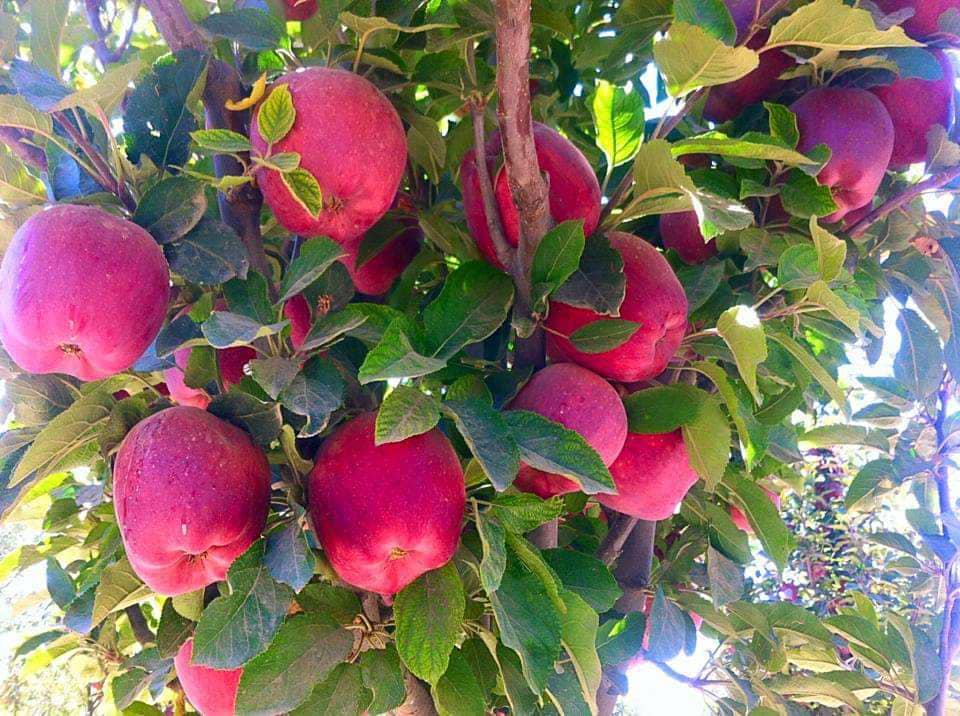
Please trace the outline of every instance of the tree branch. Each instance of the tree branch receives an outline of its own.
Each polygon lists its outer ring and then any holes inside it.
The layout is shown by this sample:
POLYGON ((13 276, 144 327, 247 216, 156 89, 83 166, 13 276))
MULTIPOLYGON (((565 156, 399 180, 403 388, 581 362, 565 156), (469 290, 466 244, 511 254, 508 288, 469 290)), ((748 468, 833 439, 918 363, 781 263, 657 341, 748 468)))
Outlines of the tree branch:
POLYGON ((656 521, 636 520, 635 524, 624 544, 615 572, 619 581, 626 586, 633 587, 644 587, 649 583, 652 570, 654 545, 656 533, 656 521))
POLYGON ((639 520, 620 513, 611 513, 610 524, 607 534, 598 549, 598 558, 609 566, 615 563, 619 558, 625 543, 639 520))
POLYGON ((923 181, 909 187, 899 194, 889 199, 851 227, 847 233, 853 238, 860 236, 873 224, 883 219, 890 214, 923 193, 937 189, 942 187, 960 176, 960 167, 954 167, 934 175, 923 181))
POLYGON ((129 621, 132 630, 136 639, 142 646, 146 646, 155 642, 155 636, 150 629, 140 608, 137 604, 126 607, 124 611, 129 621))
MULTIPOLYGON (((251 267, 268 278, 268 284, 272 287, 269 264, 263 246, 259 220, 263 197, 256 188, 248 184, 227 193, 218 193, 218 204, 222 220, 238 233, 247 250, 251 267)), ((221 60, 214 58, 210 61, 203 96, 207 127, 229 129, 247 135, 248 113, 226 110, 226 100, 240 100, 244 95, 243 86, 235 69, 221 60)), ((183 49, 194 49, 205 53, 209 50, 199 29, 191 22, 179 0, 144 0, 158 29, 172 51, 176 52, 183 49)), ((217 177, 243 174, 243 166, 229 155, 215 155, 214 167, 217 177)))
POLYGON ((105 42, 111 31, 101 22, 102 0, 85 0, 85 8, 89 24, 97 38, 94 43, 94 48, 98 58, 104 66, 119 61, 129 45, 140 10, 141 0, 134 0, 130 23, 123 38, 114 50, 110 50, 105 42))

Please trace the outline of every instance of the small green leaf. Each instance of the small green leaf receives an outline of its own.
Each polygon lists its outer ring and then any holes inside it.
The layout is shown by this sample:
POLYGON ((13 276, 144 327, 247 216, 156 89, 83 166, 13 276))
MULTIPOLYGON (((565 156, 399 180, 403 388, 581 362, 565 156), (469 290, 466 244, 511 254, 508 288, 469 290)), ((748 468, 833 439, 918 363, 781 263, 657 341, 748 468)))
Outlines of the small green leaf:
POLYGON ((289 133, 296 119, 297 114, 289 88, 286 84, 277 84, 261 105, 257 114, 258 129, 262 137, 269 143, 274 143, 280 141, 289 133))
POLYGON ((286 187, 294 198, 312 217, 317 218, 323 209, 323 200, 321 188, 315 177, 307 170, 298 168, 287 172, 281 173, 281 177, 286 187))
POLYGON ((740 599, 743 593, 744 585, 744 578, 742 568, 713 547, 708 545, 707 556, 707 572, 710 584, 710 592, 714 605, 719 608, 740 599))
POLYGON ((375 445, 401 441, 413 436, 427 432, 436 426, 440 417, 440 401, 438 396, 427 394, 414 387, 406 386, 397 386, 384 399, 376 416, 375 445))
POLYGON ((613 350, 627 342, 636 332, 641 327, 639 323, 625 319, 613 318, 606 319, 602 318, 586 324, 575 331, 568 337, 576 349, 582 352, 591 354, 602 353, 613 350))
POLYGON ((216 396, 207 408, 209 412, 236 425, 250 434, 259 445, 269 445, 280 433, 282 422, 280 407, 277 403, 262 401, 251 395, 235 389, 227 393, 216 396))
POLYGON ((444 413, 452 418, 458 430, 495 488, 499 491, 505 490, 515 479, 519 469, 519 450, 504 415, 496 411, 493 407, 478 399, 446 401, 441 406, 444 413))
POLYGON ((676 20, 700 27, 728 46, 734 46, 737 35, 737 28, 729 10, 722 0, 674 0, 674 15, 676 20))
POLYGON ((681 427, 684 442, 691 464, 695 471, 704 481, 708 490, 712 490, 719 482, 723 475, 730 458, 731 431, 729 422, 722 409, 718 397, 692 386, 686 386, 689 392, 700 397, 700 407, 695 419, 681 427))
POLYGON ((566 221, 554 227, 544 235, 537 247, 531 271, 534 306, 539 308, 545 299, 560 286, 577 270, 584 248, 583 224, 579 221, 566 221))
POLYGON ((280 18, 262 10, 254 8, 239 8, 208 15, 200 23, 201 27, 208 32, 231 40, 246 48, 253 50, 272 50, 278 46, 284 34, 284 25, 280 18))
POLYGON ((393 378, 415 378, 435 372, 446 365, 446 360, 424 355, 430 352, 425 346, 426 340, 421 329, 408 316, 400 315, 389 323, 380 340, 366 356, 359 370, 358 378, 361 384, 393 378))
POLYGON ((306 437, 315 435, 324 429, 331 414, 342 405, 346 383, 331 359, 321 356, 316 356, 308 361, 300 372, 279 396, 281 404, 289 411, 308 418, 306 425, 300 430, 300 437, 306 437))
POLYGON ((225 311, 215 311, 201 326, 201 331, 211 345, 219 349, 234 347, 251 344, 258 338, 278 333, 286 326, 286 322, 265 325, 245 316, 225 311))
POLYGON ((777 330, 768 333, 768 337, 778 343, 790 353, 802 367, 808 371, 821 385, 830 397, 837 402, 844 414, 848 414, 848 407, 845 393, 833 378, 807 350, 784 332, 777 330))
POLYGON ((762 323, 754 310, 747 306, 739 305, 726 310, 717 320, 717 330, 732 351, 741 377, 753 396, 758 405, 762 399, 757 384, 757 367, 767 359, 766 339, 762 323))
POLYGON ((684 646, 686 629, 682 611, 674 604, 665 598, 662 588, 658 588, 654 600, 649 619, 649 645, 646 651, 647 657, 654 661, 662 662, 667 661, 680 653, 684 646))
POLYGON ((591 99, 591 108, 597 132, 595 141, 606 157, 607 166, 611 168, 632 160, 644 139, 645 122, 643 98, 640 92, 627 90, 601 79, 591 99))
POLYGON ((622 593, 615 578, 606 565, 597 558, 587 554, 566 549, 548 549, 542 551, 542 556, 549 566, 555 571, 566 588, 582 597, 596 612, 602 613, 612 609, 622 593))
POLYGON ((364 685, 375 695, 368 709, 369 714, 381 714, 389 712, 402 704, 406 696, 406 691, 401 663, 396 647, 389 643, 384 649, 369 649, 361 654, 360 663, 364 685))
POLYGON ((439 716, 483 716, 487 713, 484 695, 476 676, 460 649, 454 649, 450 655, 449 666, 432 690, 439 716))
POLYGON ((781 571, 785 566, 789 556, 794 548, 794 538, 784 523, 778 508, 770 499, 766 492, 754 482, 732 471, 725 479, 730 486, 738 506, 743 511, 767 554, 781 571))
POLYGON ((829 283, 839 276, 845 262, 847 249, 845 242, 829 233, 818 225, 816 218, 811 217, 809 227, 817 254, 819 272, 824 281, 829 283))
POLYGON ((249 152, 252 148, 250 141, 245 135, 226 129, 205 129, 191 132, 191 137, 195 143, 201 147, 215 152, 228 153, 249 152))
POLYGON ((505 535, 503 528, 498 522, 490 518, 490 513, 480 513, 474 504, 475 515, 477 530, 481 541, 483 553, 480 566, 480 577, 482 585, 488 593, 496 591, 499 587, 502 576, 506 566, 506 558, 505 535))
POLYGON ((142 197, 133 216, 133 220, 148 231, 158 243, 163 244, 179 239, 188 233, 201 219, 207 207, 202 184, 187 177, 178 176, 167 178, 152 186, 142 197))
POLYGON ((105 569, 96 588, 92 616, 92 624, 97 625, 105 619, 109 614, 144 600, 153 593, 138 577, 127 559, 123 558, 105 569))
POLYGON ((271 576, 278 582, 288 585, 297 592, 304 588, 314 574, 317 560, 307 541, 305 532, 298 521, 291 521, 273 530, 266 538, 264 557, 264 563, 271 576))
POLYGON ((157 649, 162 658, 172 658, 183 644, 189 639, 193 631, 193 622, 179 613, 172 597, 164 602, 157 631, 157 649))
POLYGON ((663 385, 640 390, 631 394, 623 401, 627 413, 629 432, 640 434, 659 434, 671 432, 684 425, 692 423, 698 415, 702 399, 697 393, 692 393, 683 386, 677 385, 663 385))
POLYGON ((670 27, 667 37, 655 43, 653 50, 655 61, 664 76, 669 93, 675 97, 682 96, 698 88, 729 83, 747 75, 757 67, 760 58, 757 53, 745 47, 730 47, 714 37, 700 27, 682 22, 674 22, 670 27))
POLYGON ((300 153, 295 152, 285 152, 281 153, 273 154, 268 157, 259 157, 254 160, 256 164, 284 173, 289 173, 299 168, 301 159, 300 153))
POLYGON ((312 237, 303 244, 299 255, 288 267, 281 283, 279 303, 286 301, 301 292, 320 277, 336 260, 344 255, 344 250, 340 245, 325 237, 312 237))

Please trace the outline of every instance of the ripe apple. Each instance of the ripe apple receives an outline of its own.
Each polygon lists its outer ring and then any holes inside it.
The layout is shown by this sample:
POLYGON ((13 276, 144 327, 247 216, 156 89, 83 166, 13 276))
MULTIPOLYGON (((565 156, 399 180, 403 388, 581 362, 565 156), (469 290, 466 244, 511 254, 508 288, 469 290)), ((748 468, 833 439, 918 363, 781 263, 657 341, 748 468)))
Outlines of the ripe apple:
POLYGON ((169 272, 162 250, 150 234, 137 225, 96 207, 60 204, 33 215, 16 231, 0 265, 0 342, 21 369, 34 374, 65 373, 86 381, 102 379, 130 368, 151 344, 163 322, 169 298, 169 272))
POLYGON ((585 353, 576 349, 567 337, 588 323, 606 318, 591 310, 551 301, 547 322, 549 355, 556 361, 572 361, 589 368, 605 378, 622 382, 635 382, 649 379, 661 373, 680 345, 686 329, 688 304, 683 288, 666 259, 649 243, 638 237, 623 232, 609 232, 610 244, 622 255, 626 280, 625 297, 620 309, 620 318, 639 323, 639 329, 622 345, 602 353, 585 353))
MULTIPOLYGON (((614 461, 624 445, 627 431, 627 421, 625 409, 618 393, 607 381, 591 371, 572 363, 557 363, 549 366, 537 372, 511 403, 510 408, 535 412, 580 434, 608 466, 614 461)), ((514 485, 522 491, 534 493, 545 499, 552 496, 580 490, 578 483, 562 475, 544 472, 522 463, 514 485)))
MULTIPOLYGON (((731 504, 729 511, 731 519, 736 526, 743 531, 749 534, 753 534, 754 530, 743 511, 737 507, 731 504)), ((781 504, 781 495, 766 488, 762 488, 773 504, 779 509, 781 504)))
POLYGON ((168 597, 193 591, 224 579, 230 564, 258 538, 265 523, 269 507, 271 473, 266 457, 244 431, 196 407, 176 406, 161 411, 135 425, 122 442, 114 467, 114 506, 127 556, 137 575, 153 590, 168 597))
POLYGON ((193 639, 191 638, 181 646, 174 658, 174 665, 177 676, 186 697, 196 710, 204 716, 234 716, 237 693, 240 679, 244 668, 224 670, 214 669, 192 663, 193 639))
POLYGON ((612 509, 643 520, 661 520, 670 517, 676 510, 691 487, 696 483, 698 476, 691 466, 681 431, 677 430, 670 433, 658 434, 638 434, 628 433, 623 450, 610 467, 618 495, 597 494, 598 501, 612 509))
POLYGON ((885 107, 875 95, 863 89, 839 87, 821 87, 809 91, 790 106, 797 116, 800 139, 798 150, 805 153, 822 143, 831 148, 832 156, 817 177, 818 183, 830 187, 838 210, 823 219, 828 223, 841 220, 850 212, 870 203, 879 187, 891 158, 894 144, 894 126, 885 107))
MULTIPOLYGON (((711 88, 704 106, 703 116, 712 122, 721 123, 733 119, 747 106, 755 104, 776 94, 784 87, 785 81, 779 79, 781 74, 795 64, 794 60, 780 49, 773 49, 762 53, 759 58, 759 64, 754 70, 738 80, 711 88)), ((758 32, 745 46, 752 49, 758 49, 764 45, 769 35, 769 31, 758 32)))
POLYGON ((942 15, 949 10, 960 10, 960 0, 875 0, 880 9, 886 13, 891 14, 904 9, 911 9, 915 12, 911 17, 902 22, 902 26, 907 34, 915 39, 926 40, 937 38, 947 40, 952 44, 957 42, 958 38, 951 33, 945 33, 939 29, 939 20, 942 15))
POLYGON ((694 211, 689 211, 661 215, 659 222, 660 232, 664 247, 675 250, 686 264, 701 264, 717 254, 716 241, 712 238, 708 243, 704 238, 699 226, 699 221, 694 211))
POLYGON ((336 429, 321 445, 309 476, 308 494, 310 515, 328 560, 341 578, 352 586, 391 596, 424 573, 447 564, 457 548, 466 500, 464 478, 458 456, 448 439, 437 429, 397 442, 376 446, 374 440, 376 413, 370 412, 357 416, 336 429))
POLYGON ((374 256, 358 268, 356 266, 361 240, 357 240, 343 246, 347 254, 339 260, 345 265, 358 292, 376 297, 385 294, 419 251, 422 234, 419 225, 415 223, 400 233, 374 256))
POLYGON ((284 11, 286 20, 291 21, 301 21, 306 20, 313 16, 318 10, 317 0, 284 0, 284 11))
MULTIPOLYGON (((273 153, 296 152, 301 156, 300 167, 317 178, 322 193, 323 207, 316 218, 291 194, 279 172, 264 168, 258 170, 257 179, 265 200, 282 226, 292 232, 306 236, 324 235, 342 244, 363 235, 388 209, 395 196, 406 165, 406 137, 398 114, 386 97, 368 80, 345 70, 320 67, 313 67, 284 75, 273 86, 285 85, 290 89, 297 118, 288 134, 273 145, 273 153)), ((259 109, 251 125, 251 140, 256 151, 263 154, 267 151, 267 143, 259 132, 259 109)))
POLYGON ((894 129, 894 143, 890 166, 897 169, 904 168, 911 164, 925 161, 927 152, 927 132, 937 123, 950 131, 954 120, 954 93, 955 75, 953 66, 948 56, 941 50, 933 50, 941 69, 941 79, 931 81, 915 78, 899 79, 888 85, 876 87, 871 90, 880 100, 890 115, 894 129))
MULTIPOLYGON (((534 122, 533 131, 539 168, 548 179, 550 213, 555 222, 581 219, 584 223, 584 233, 589 236, 597 228, 600 212, 600 187, 595 174, 587 159, 572 143, 551 127, 534 122)), ((460 173, 465 215, 467 224, 479 250, 491 263, 503 268, 496 256, 494 245, 487 226, 474 149, 465 154, 460 167, 460 173)), ((486 146, 487 165, 492 179, 499 216, 507 241, 513 246, 518 246, 520 231, 518 211, 513 201, 505 168, 501 166, 497 172, 502 150, 500 132, 496 131, 491 136, 486 146)))

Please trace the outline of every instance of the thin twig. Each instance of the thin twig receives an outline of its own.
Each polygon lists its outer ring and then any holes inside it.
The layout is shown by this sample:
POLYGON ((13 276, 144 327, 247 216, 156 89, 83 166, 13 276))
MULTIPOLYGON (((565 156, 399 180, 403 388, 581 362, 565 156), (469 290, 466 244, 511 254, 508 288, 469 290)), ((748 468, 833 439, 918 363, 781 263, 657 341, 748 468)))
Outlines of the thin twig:
POLYGON ((132 630, 135 637, 140 644, 145 647, 155 642, 155 636, 149 627, 139 605, 127 606, 124 611, 129 621, 132 630))
POLYGON ((141 0, 134 0, 129 25, 123 38, 114 50, 110 50, 106 42, 107 38, 110 34, 110 28, 104 25, 101 20, 102 0, 85 0, 85 8, 89 24, 97 38, 94 43, 94 48, 100 62, 105 66, 120 60, 130 43, 140 10, 141 0))
POLYGON ((871 225, 883 219, 890 214, 923 193, 940 188, 949 183, 960 176, 960 167, 952 167, 910 187, 889 199, 871 212, 851 227, 848 232, 852 239, 864 234, 871 225))

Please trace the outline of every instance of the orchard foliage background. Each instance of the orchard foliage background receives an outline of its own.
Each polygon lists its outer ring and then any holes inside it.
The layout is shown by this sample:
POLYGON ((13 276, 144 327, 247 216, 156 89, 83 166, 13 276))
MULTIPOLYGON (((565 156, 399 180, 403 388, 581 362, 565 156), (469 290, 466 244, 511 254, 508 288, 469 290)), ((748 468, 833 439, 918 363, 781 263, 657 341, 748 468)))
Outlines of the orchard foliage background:
MULTIPOLYGON (((952 192, 960 173, 960 149, 949 133, 953 117, 920 126, 924 163, 889 171, 871 136, 860 139, 861 173, 883 177, 857 215, 833 221, 854 190, 822 171, 852 114, 838 99, 818 108, 830 129, 806 149, 790 104, 814 86, 875 89, 899 79, 942 80, 933 47, 949 46, 960 34, 957 3, 921 3, 939 11, 923 33, 908 3, 828 0, 724 3, 719 0, 534 0, 326 1, 286 8, 280 0, 2 0, 0 19, 0 193, 3 242, 48 202, 95 205, 140 224, 163 249, 174 284, 160 333, 133 368, 96 381, 22 371, 5 353, 2 365, 10 420, 0 440, 3 516, 42 522, 43 537, 0 560, 3 579, 45 562, 49 596, 63 613, 57 628, 30 636, 16 653, 30 665, 81 659, 90 665, 90 709, 143 715, 186 708, 172 658, 192 636, 195 663, 237 672, 237 712, 274 713, 611 713, 628 665, 642 658, 710 695, 720 713, 784 714, 803 709, 942 714, 958 707, 956 655, 960 649, 960 529, 949 477, 958 443, 956 376, 960 375, 960 290, 954 202, 945 213, 925 211, 924 192, 952 192), (665 252, 687 296, 689 318, 680 348, 657 378, 618 385, 632 434, 680 433, 698 479, 673 517, 647 522, 599 505, 594 495, 613 489, 609 466, 577 432, 508 405, 546 358, 547 315, 560 303, 603 315, 565 338, 591 359, 626 345, 645 326, 619 313, 630 278, 604 231, 626 231, 663 246, 658 216, 682 212, 717 248, 697 264, 665 252), (113 458, 132 426, 170 406, 177 374, 180 390, 247 433, 268 457, 273 480, 267 526, 220 583, 169 598, 151 592, 125 555, 113 502, 113 458), (454 559, 386 598, 342 582, 317 542, 305 490, 318 447, 346 420, 377 407, 376 440, 398 445, 439 425, 463 464, 468 498, 454 559), (399 113, 408 156, 394 207, 355 243, 290 234, 261 199, 265 176, 284 183, 294 210, 316 217, 331 206, 319 180, 301 166, 311 149, 278 147, 305 108, 271 83, 286 72, 316 65, 358 72, 383 92, 399 113), (557 222, 547 194, 560 189, 538 171, 530 118, 558 130, 589 160, 607 199, 588 237, 581 221, 557 222), (499 129, 505 149, 478 178, 488 207, 501 164, 517 210, 512 248, 491 220, 493 255, 479 251, 464 218, 461 162, 499 129), (710 89, 739 79, 781 52, 782 78, 713 127, 710 89), (574 479, 584 490, 544 500, 511 487, 521 462, 574 479), (719 642, 709 666, 697 677, 676 674, 665 662, 707 637, 719 642), (882 358, 885 343, 893 358, 889 375, 856 378, 853 371, 882 358), (363 266, 386 284, 354 289, 363 266), (222 355, 252 345, 231 374, 222 355), (251 110, 259 112, 258 136, 250 143, 251 110)), ((346 150, 332 169, 361 176, 372 168, 346 150)), ((923 114, 927 98, 912 94, 890 109, 923 114)), ((402 501, 377 516, 400 524, 411 518, 402 501)), ((364 475, 374 501, 389 473, 364 475)))

